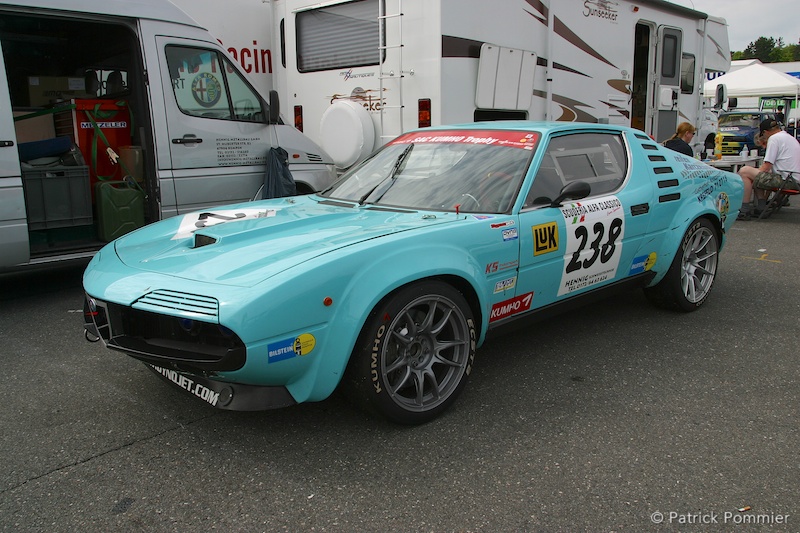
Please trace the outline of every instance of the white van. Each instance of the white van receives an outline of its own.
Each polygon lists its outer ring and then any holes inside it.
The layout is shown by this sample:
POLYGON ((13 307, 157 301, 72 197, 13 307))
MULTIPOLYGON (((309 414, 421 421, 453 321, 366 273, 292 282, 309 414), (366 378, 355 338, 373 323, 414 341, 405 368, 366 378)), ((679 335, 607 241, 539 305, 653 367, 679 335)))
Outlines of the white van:
POLYGON ((256 198, 265 178, 266 161, 271 148, 283 148, 299 194, 324 188, 337 177, 330 157, 294 127, 280 123, 276 96, 269 102, 254 89, 250 81, 216 39, 182 11, 166 0, 17 0, 0 3, 0 191, 0 269, 89 256, 109 240, 146 223, 183 213, 256 198))

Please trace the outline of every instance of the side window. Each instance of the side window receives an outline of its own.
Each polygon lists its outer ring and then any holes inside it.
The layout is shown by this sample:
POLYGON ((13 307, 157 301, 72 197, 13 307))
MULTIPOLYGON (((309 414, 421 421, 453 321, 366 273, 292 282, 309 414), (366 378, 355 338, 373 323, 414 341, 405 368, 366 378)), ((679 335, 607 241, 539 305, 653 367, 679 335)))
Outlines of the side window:
POLYGON ((379 16, 379 0, 359 0, 298 12, 296 16, 297 67, 300 72, 307 72, 373 65, 377 65, 385 53, 378 54, 381 43, 379 16))
POLYGON ((214 50, 180 46, 167 46, 166 55, 174 93, 178 107, 184 114, 205 118, 254 122, 261 122, 265 116, 260 99, 257 94, 234 66, 220 53, 214 50))
POLYGON ((624 181, 627 174, 627 157, 621 133, 581 133, 555 137, 550 140, 525 202, 525 207, 549 204, 560 192, 565 185, 572 181, 583 181, 591 185, 591 197, 610 193, 618 189, 624 181))
POLYGON ((695 69, 696 65, 695 56, 692 54, 682 53, 681 70, 681 76, 680 85, 682 94, 693 94, 695 87, 695 69))

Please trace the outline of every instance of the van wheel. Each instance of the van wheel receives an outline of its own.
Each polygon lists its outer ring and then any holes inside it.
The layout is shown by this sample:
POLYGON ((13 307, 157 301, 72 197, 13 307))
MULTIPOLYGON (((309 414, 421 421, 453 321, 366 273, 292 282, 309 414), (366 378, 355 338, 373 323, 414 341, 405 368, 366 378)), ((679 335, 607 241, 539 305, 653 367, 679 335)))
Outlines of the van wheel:
POLYGON ((350 360, 345 381, 348 394, 356 403, 396 423, 412 425, 424 423, 437 417, 453 403, 465 386, 473 364, 476 347, 476 335, 473 315, 463 296, 451 286, 439 281, 423 281, 403 288, 387 297, 373 309, 362 330, 350 360))
POLYGON ((709 295, 715 279, 718 262, 719 241, 716 230, 707 219, 702 218, 694 221, 685 234, 666 275, 657 285, 643 289, 650 302, 659 307, 686 312, 694 311, 704 303, 709 295))

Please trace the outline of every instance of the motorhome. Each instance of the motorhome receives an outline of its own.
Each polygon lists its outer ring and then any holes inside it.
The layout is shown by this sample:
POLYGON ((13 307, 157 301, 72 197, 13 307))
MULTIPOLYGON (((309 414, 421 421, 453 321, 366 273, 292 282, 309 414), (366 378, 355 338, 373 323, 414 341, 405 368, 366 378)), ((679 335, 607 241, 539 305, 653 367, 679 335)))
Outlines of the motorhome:
POLYGON ((256 198, 265 178, 266 161, 273 148, 282 147, 299 192, 308 192, 328 186, 336 176, 331 159, 305 135, 279 121, 277 99, 258 92, 237 62, 213 36, 179 8, 163 0, 18 0, 0 2, 0 157, 0 270, 90 256, 109 240, 149 222, 187 212, 256 198))
MULTIPOLYGON (((672 135, 681 121, 696 123, 702 118, 701 90, 706 71, 727 71, 731 61, 725 20, 662 0, 548 0, 332 0, 272 0, 274 32, 282 46, 279 60, 275 60, 274 83, 293 115, 295 124, 326 150, 341 169, 350 166, 393 137, 409 129, 431 125, 501 119, 578 121, 632 125, 661 142, 672 135)), ((698 139, 696 151, 701 152, 704 139, 698 139)))

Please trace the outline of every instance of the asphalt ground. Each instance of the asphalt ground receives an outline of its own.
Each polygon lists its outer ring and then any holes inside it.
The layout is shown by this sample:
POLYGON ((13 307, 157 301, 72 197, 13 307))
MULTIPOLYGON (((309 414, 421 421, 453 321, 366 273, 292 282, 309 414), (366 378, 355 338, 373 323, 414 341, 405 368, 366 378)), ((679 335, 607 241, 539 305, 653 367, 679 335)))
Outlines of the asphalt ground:
POLYGON ((364 415, 338 396, 319 403, 259 413, 219 412, 162 381, 141 363, 84 340, 81 328, 81 265, 0 276, 0 359, 4 365, 0 422, 0 526, 3 531, 438 531, 800 531, 800 435, 798 431, 799 370, 797 343, 800 320, 800 207, 790 206, 766 221, 739 222, 731 230, 712 296, 698 313, 680 314, 653 309, 639 291, 617 296, 491 341, 479 349, 469 385, 453 409, 434 422, 416 428, 398 427, 364 415))

